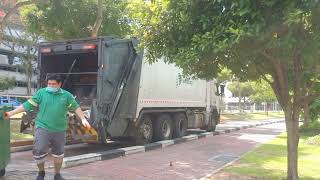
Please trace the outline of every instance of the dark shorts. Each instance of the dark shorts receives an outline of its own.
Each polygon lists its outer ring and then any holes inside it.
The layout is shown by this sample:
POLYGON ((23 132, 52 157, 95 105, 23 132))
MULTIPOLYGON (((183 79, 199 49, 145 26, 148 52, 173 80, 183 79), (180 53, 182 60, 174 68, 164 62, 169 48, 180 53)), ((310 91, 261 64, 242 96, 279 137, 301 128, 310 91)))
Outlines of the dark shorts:
POLYGON ((36 128, 35 131, 34 136, 33 155, 34 160, 38 163, 41 163, 45 161, 45 159, 49 152, 49 148, 51 148, 51 153, 53 157, 59 158, 63 158, 64 156, 64 148, 66 141, 66 133, 65 131, 59 132, 51 132, 45 129, 41 128, 36 128))

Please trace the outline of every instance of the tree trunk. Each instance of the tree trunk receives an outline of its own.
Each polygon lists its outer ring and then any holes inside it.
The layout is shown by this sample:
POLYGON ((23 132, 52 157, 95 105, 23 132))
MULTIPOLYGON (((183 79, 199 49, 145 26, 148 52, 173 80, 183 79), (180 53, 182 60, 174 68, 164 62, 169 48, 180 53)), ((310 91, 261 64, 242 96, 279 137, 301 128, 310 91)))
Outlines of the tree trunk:
POLYGON ((25 61, 26 67, 25 67, 26 69, 25 70, 27 78, 27 95, 30 96, 31 94, 31 90, 32 86, 31 82, 33 73, 32 63, 31 54, 31 48, 29 45, 27 48, 27 55, 25 60, 26 62, 25 61))
POLYGON ((309 110, 309 104, 306 102, 305 101, 303 106, 304 112, 304 126, 307 126, 308 125, 310 121, 309 110))
POLYGON ((265 104, 265 112, 268 117, 269 106, 269 103, 267 101, 265 104))
POLYGON ((31 96, 31 90, 32 86, 31 81, 32 76, 28 76, 27 79, 27 95, 30 96, 31 96))
POLYGON ((99 30, 102 23, 103 15, 103 11, 102 0, 97 0, 97 13, 96 20, 93 27, 91 34, 91 37, 97 37, 98 33, 99 30))
POLYGON ((240 82, 239 80, 237 86, 238 84, 238 99, 239 99, 238 103, 239 113, 243 112, 241 110, 241 93, 240 82))
POLYGON ((243 112, 241 110, 241 98, 239 97, 238 105, 239 113, 243 112))
POLYGON ((298 154, 299 134, 299 120, 298 122, 299 117, 299 115, 298 117, 299 112, 294 112, 294 110, 290 108, 285 110, 285 118, 287 133, 287 154, 288 152, 287 161, 287 179, 290 180, 298 180, 298 154))

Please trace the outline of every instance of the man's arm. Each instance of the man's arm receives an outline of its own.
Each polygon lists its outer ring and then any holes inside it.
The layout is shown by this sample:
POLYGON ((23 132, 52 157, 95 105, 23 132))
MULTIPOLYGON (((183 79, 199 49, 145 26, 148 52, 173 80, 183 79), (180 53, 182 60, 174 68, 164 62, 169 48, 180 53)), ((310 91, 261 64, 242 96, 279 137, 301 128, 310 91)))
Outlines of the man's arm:
POLYGON ((33 96, 21 105, 15 109, 11 111, 4 113, 5 116, 4 117, 5 119, 9 119, 12 116, 19 113, 27 111, 31 111, 32 110, 40 104, 41 100, 41 90, 38 90, 33 96))
POLYGON ((12 116, 19 113, 24 112, 25 112, 25 110, 23 106, 24 105, 21 105, 15 109, 11 111, 5 112, 5 114, 4 118, 7 119, 8 119, 12 116))
POLYGON ((82 123, 86 128, 90 129, 91 127, 91 126, 87 120, 83 112, 79 106, 75 111, 76 115, 80 118, 82 123))

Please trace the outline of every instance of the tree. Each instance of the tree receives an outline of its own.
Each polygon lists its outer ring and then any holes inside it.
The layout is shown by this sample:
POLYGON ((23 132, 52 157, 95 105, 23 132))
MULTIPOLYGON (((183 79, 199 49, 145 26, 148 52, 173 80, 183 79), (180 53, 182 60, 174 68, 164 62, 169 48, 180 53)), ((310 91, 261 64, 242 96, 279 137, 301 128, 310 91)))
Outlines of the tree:
POLYGON ((5 77, 0 77, 0 92, 6 90, 11 89, 15 86, 15 82, 16 82, 15 78, 5 77))
POLYGON ((169 2, 169 0, 152 0, 148 1, 144 0, 128 0, 128 2, 126 8, 127 13, 128 11, 132 32, 133 37, 137 37, 143 46, 148 47, 152 45, 153 44, 148 44, 149 42, 154 43, 150 38, 152 38, 153 34, 156 30, 155 28, 163 16, 163 13, 166 9, 169 2))
MULTIPOLYGON (((320 116, 319 112, 320 110, 320 98, 315 99, 312 103, 311 102, 310 109, 311 118, 312 122, 313 122, 318 120, 320 116)), ((308 124, 304 124, 304 126, 308 126, 308 124)))
POLYGON ((18 57, 21 63, 17 66, 21 69, 23 74, 25 74, 27 78, 27 95, 31 95, 32 82, 31 81, 34 74, 34 69, 36 61, 36 53, 38 52, 36 48, 37 42, 38 44, 39 39, 36 35, 27 33, 28 32, 18 32, 20 33, 15 32, 13 36, 13 31, 9 25, 8 27, 10 34, 10 36, 5 36, 5 37, 1 44, 11 50, 13 56, 18 57), (18 49, 23 49, 23 51, 18 53, 18 49))
POLYGON ((20 8, 30 5, 40 3, 47 3, 47 0, 27 0, 25 1, 17 1, 14 5, 10 6, 9 2, 8 4, 9 5, 5 8, 7 12, 5 12, 5 14, 3 18, 1 19, 0 24, 0 42, 5 34, 4 31, 7 26, 8 22, 13 15, 17 13, 20 8))
MULTIPOLYGON (((2 40, 0 44, 5 47, 10 49, 11 52, 13 57, 18 57, 20 61, 19 69, 21 69, 26 76, 27 78, 27 95, 31 95, 31 91, 32 85, 31 80, 34 73, 34 71, 37 49, 34 47, 36 47, 38 43, 40 38, 37 35, 26 32, 22 22, 19 17, 20 16, 16 16, 14 21, 9 21, 11 22, 6 23, 6 34, 4 35, 2 40)), ((11 64, 10 61, 9 64, 11 64)))
POLYGON ((234 75, 232 74, 231 70, 230 70, 225 67, 221 67, 218 74, 216 78, 218 84, 226 84, 227 82, 232 80, 234 75))
POLYGON ((166 57, 168 62, 174 63, 182 68, 184 73, 203 78, 211 78, 216 76, 220 65, 226 66, 238 77, 245 80, 254 80, 262 78, 270 84, 285 114, 286 127, 288 136, 287 143, 288 160, 287 169, 287 179, 292 180, 298 179, 297 162, 298 155, 297 150, 299 139, 298 129, 299 125, 299 116, 304 101, 314 100, 320 93, 312 89, 318 82, 314 81, 319 78, 320 61, 318 59, 320 51, 318 51, 320 44, 320 23, 319 19, 320 11, 319 0, 284 0, 252 1, 248 0, 240 1, 207 1, 185 0, 183 1, 170 1, 167 10, 163 12, 161 20, 152 30, 145 44, 149 51, 148 56, 154 60, 160 57, 166 57), (273 79, 268 79, 269 74, 273 79))
POLYGON ((92 27, 91 37, 96 37, 101 26, 103 18, 103 11, 102 0, 97 0, 97 15, 93 28, 92 27))
POLYGON ((239 101, 238 105, 239 109, 239 112, 241 112, 245 109, 244 108, 246 101, 246 97, 247 97, 251 96, 254 92, 254 90, 253 83, 248 81, 246 82, 241 82, 237 80, 238 81, 231 82, 228 86, 228 88, 232 93, 234 97, 238 97, 239 101), (241 107, 241 99, 243 99, 243 107, 241 107))
MULTIPOLYGON (((314 116, 314 106, 315 101, 311 99, 304 99, 303 106, 303 112, 304 122, 303 120, 304 126, 308 126, 308 125, 310 122, 310 108, 311 110, 311 118, 315 117, 314 116), (313 107, 310 107, 310 105, 313 106, 313 107)), ((316 91, 320 92, 320 80, 318 79, 314 79, 314 81, 310 83, 310 82, 306 84, 307 87, 305 92, 302 94, 308 94, 310 90, 311 91, 316 91), (314 85, 315 84, 317 85, 314 85)))
POLYGON ((76 0, 78 1, 70 0, 51 0, 46 4, 38 4, 22 8, 20 12, 25 22, 28 31, 39 35, 47 40, 71 39, 102 35, 104 36, 111 35, 123 37, 130 33, 130 25, 125 10, 126 4, 126 0, 76 0))
POLYGON ((265 80, 261 80, 259 81, 253 82, 253 89, 254 93, 249 97, 251 101, 257 103, 261 103, 265 102, 267 107, 266 106, 266 110, 265 108, 267 114, 268 114, 268 110, 269 104, 276 101, 277 100, 275 95, 269 83, 268 84, 265 80))

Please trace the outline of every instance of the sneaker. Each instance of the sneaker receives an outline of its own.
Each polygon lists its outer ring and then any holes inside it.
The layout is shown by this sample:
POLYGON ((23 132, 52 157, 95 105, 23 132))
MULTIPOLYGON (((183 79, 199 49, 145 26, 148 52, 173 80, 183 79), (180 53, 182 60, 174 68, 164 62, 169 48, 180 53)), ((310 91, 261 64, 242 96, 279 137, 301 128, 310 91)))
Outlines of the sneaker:
POLYGON ((61 175, 60 173, 54 175, 54 180, 65 180, 61 175))
POLYGON ((44 171, 40 171, 39 170, 38 175, 36 179, 37 180, 44 180, 45 174, 45 172, 44 171))

